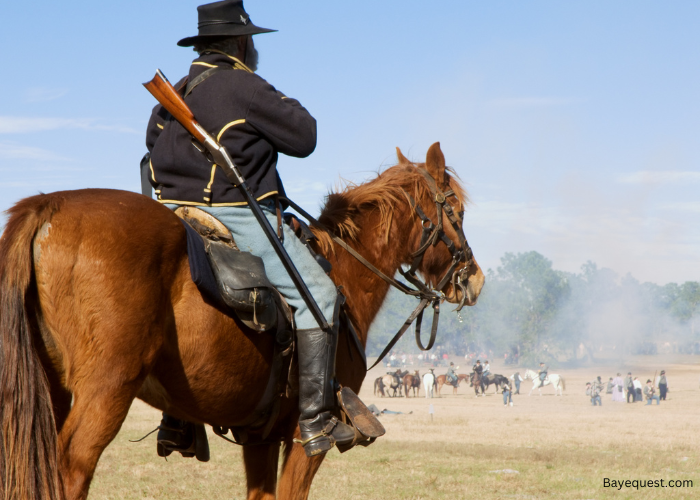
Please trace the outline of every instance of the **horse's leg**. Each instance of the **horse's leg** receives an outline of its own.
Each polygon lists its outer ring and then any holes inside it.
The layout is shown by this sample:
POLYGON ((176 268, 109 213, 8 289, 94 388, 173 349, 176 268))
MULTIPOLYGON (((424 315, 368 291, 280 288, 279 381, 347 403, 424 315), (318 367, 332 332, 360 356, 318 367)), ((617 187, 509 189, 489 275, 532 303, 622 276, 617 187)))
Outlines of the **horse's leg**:
POLYGON ((248 500, 272 500, 276 498, 277 475, 278 462, 279 458, 280 443, 275 443, 270 445, 252 446, 243 446, 243 456, 246 472, 247 482, 248 500))
MULTIPOLYGON (((291 438, 285 442, 283 464, 279 482, 278 495, 279 500, 307 500, 313 479, 321 464, 325 455, 313 457, 307 457, 301 445, 291 443, 291 438)), ((297 429, 294 436, 299 437, 299 433, 297 429)))
POLYGON ((94 377, 90 386, 76 389, 74 403, 59 435, 59 447, 61 458, 62 476, 66 500, 82 500, 87 498, 88 490, 99 458, 104 450, 117 434, 128 412, 142 379, 109 391, 103 386, 104 378, 94 377))

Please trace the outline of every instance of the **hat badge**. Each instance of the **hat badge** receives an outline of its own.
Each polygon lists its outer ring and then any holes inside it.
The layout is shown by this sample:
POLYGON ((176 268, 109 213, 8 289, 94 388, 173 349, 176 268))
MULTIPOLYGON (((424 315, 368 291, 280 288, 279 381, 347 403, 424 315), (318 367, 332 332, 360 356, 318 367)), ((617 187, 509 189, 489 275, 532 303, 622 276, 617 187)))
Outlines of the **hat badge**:
POLYGON ((240 19, 243 24, 246 25, 247 25, 248 21, 249 20, 242 15, 240 15, 240 19))

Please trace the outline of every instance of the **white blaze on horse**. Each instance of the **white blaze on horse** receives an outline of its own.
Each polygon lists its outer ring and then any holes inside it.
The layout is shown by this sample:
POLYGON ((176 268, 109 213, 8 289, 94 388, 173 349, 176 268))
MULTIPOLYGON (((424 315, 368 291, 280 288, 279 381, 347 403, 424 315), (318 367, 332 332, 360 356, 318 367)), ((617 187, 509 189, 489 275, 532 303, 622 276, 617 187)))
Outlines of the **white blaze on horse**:
POLYGON ((548 373, 547 377, 543 382, 539 378, 539 374, 533 370, 529 369, 525 371, 524 380, 532 380, 533 385, 529 394, 530 396, 536 387, 542 396, 541 387, 551 384, 555 390, 555 395, 563 395, 563 391, 565 388, 565 381, 560 375, 552 373, 548 373))
POLYGON ((436 385, 436 381, 435 376, 432 369, 423 376, 423 384, 426 398, 434 398, 434 392, 436 385))

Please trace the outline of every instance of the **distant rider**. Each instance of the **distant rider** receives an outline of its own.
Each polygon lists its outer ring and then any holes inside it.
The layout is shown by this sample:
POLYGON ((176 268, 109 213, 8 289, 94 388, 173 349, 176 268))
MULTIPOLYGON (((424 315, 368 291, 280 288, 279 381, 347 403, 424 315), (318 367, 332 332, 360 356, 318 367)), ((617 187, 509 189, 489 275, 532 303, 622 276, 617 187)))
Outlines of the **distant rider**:
POLYGON ((453 385, 454 387, 458 387, 458 377, 455 371, 456 369, 453 362, 450 362, 450 364, 447 370, 445 377, 446 383, 453 385))
POLYGON ((490 365, 488 360, 485 360, 485 362, 483 368, 483 376, 485 377, 489 375, 490 373, 490 365))
POLYGON ((540 368, 538 374, 540 382, 540 387, 542 387, 547 377, 548 371, 548 367, 543 363, 545 362, 540 362, 540 368))

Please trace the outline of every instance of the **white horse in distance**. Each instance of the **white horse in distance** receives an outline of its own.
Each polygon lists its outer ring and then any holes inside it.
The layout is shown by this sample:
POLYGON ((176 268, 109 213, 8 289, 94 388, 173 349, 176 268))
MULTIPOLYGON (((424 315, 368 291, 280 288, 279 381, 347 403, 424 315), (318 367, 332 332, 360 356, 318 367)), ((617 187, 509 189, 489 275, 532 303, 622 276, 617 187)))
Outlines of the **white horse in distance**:
POLYGON ((436 385, 436 379, 432 369, 429 372, 423 375, 423 384, 426 398, 434 398, 434 392, 436 385))
POLYGON ((541 387, 551 384, 555 389, 555 395, 563 395, 563 391, 565 388, 565 381, 560 375, 552 373, 548 373, 547 378, 542 382, 540 381, 538 373, 533 370, 529 369, 525 371, 524 380, 532 380, 533 385, 529 394, 530 396, 536 387, 542 396, 541 387))

